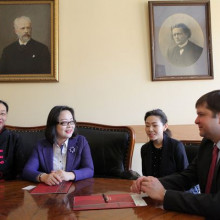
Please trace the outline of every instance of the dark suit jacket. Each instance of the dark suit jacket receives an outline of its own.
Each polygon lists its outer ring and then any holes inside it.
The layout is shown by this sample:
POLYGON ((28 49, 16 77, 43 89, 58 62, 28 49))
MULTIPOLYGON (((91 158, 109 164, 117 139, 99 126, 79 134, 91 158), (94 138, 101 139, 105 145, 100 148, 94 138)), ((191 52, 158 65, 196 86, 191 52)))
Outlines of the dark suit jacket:
POLYGON ((23 163, 20 161, 23 161, 23 153, 21 150, 21 141, 18 135, 4 128, 0 134, 0 179, 7 179, 5 180, 15 179, 16 177, 20 177, 22 172, 23 167, 23 163))
POLYGON ((207 217, 207 219, 212 219, 212 220, 220 218, 220 161, 218 161, 217 167, 215 172, 212 186, 210 194, 204 194, 207 180, 208 173, 212 158, 213 142, 207 139, 203 139, 199 151, 198 155, 188 167, 187 169, 182 172, 178 174, 174 174, 160 179, 161 182, 167 190, 164 200, 164 208, 168 210, 172 210, 176 211, 183 212, 200 215, 207 217), (185 190, 189 189, 193 185, 197 184, 199 183, 202 194, 194 194, 176 191, 174 190, 185 190))
POLYGON ((24 46, 20 46, 19 42, 17 41, 4 48, 1 59, 0 60, 0 74, 38 74, 51 73, 51 69, 50 54, 48 48, 43 44, 32 39, 26 44, 28 45, 24 46))
MULTIPOLYGON (((181 142, 171 138, 164 134, 163 144, 162 155, 161 163, 159 173, 159 177, 162 177, 170 174, 184 170, 188 165, 188 161, 184 146, 181 142)), ((142 146, 141 150, 142 164, 142 172, 144 176, 152 176, 152 148, 154 147, 152 142, 151 141, 142 146)))
MULTIPOLYGON (((93 163, 91 155, 90 148, 86 139, 82 136, 78 135, 72 139, 69 139, 68 143, 67 152, 66 170, 64 171, 70 172, 74 172, 75 176, 76 176, 75 181, 93 177, 94 171, 93 163)), ((45 139, 38 143, 31 156, 28 161, 23 170, 23 178, 32 181, 36 182, 37 177, 41 172, 50 173, 53 169, 53 146, 45 139)))
POLYGON ((193 64, 198 60, 202 53, 203 50, 204 49, 195 44, 190 41, 189 40, 187 44, 185 47, 183 47, 184 50, 181 56, 180 53, 180 47, 178 46, 176 46, 172 48, 168 49, 168 54, 167 52, 168 60, 173 64, 179 66, 189 66, 193 64))

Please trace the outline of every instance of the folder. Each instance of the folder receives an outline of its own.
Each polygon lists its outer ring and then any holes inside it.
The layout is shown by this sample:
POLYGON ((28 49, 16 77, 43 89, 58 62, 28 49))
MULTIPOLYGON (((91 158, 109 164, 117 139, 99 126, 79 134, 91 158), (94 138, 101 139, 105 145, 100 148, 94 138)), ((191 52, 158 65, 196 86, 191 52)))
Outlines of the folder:
POLYGON ((108 209, 127 208, 131 208, 139 206, 147 206, 147 205, 143 198, 138 194, 132 194, 134 195, 127 193, 123 194, 101 194, 97 195, 81 196, 75 196, 73 199, 73 210, 77 211, 78 210, 92 210, 97 209, 95 210, 102 209, 108 209))
POLYGON ((31 194, 41 194, 58 193, 67 193, 72 184, 72 182, 68 181, 64 181, 62 182, 58 185, 56 185, 50 186, 43 183, 39 183, 31 192, 31 194))

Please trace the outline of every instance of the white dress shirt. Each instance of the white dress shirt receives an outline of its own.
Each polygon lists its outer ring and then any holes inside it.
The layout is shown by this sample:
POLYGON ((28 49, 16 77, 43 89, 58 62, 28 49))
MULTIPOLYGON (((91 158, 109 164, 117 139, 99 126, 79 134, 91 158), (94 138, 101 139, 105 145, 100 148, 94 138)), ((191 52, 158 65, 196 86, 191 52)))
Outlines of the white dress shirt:
POLYGON ((220 156, 220 141, 218 141, 216 145, 217 145, 217 147, 219 150, 218 154, 217 163, 219 162, 220 156))
POLYGON ((68 138, 61 147, 56 143, 53 144, 53 169, 54 171, 59 170, 64 170, 65 172, 66 164, 67 154, 68 138))

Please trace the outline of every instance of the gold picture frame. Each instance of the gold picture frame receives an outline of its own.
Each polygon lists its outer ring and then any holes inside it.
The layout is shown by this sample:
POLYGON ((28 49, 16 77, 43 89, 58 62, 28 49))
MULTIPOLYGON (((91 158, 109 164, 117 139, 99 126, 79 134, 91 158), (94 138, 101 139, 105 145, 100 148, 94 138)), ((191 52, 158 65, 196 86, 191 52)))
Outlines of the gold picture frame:
POLYGON ((6 1, 0 0, 0 26, 1 30, 0 41, 0 82, 59 82, 58 69, 58 6, 59 0, 22 0, 8 0, 6 1), (30 18, 31 22, 31 40, 29 40, 26 46, 22 48, 18 42, 18 35, 16 31, 14 22, 16 18, 20 18, 22 17, 25 19, 30 18))
POLYGON ((190 80, 214 79, 213 72, 212 48, 211 35, 211 26, 210 1, 150 1, 148 3, 149 12, 150 32, 151 54, 151 59, 152 81, 190 80), (187 42, 176 38, 177 34, 185 35, 187 42))

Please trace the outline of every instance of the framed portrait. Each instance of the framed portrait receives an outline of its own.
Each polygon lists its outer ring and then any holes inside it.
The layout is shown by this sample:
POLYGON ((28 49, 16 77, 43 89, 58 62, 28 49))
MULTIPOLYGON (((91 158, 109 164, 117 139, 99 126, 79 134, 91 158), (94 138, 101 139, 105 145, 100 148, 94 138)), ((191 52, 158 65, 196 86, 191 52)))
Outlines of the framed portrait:
POLYGON ((150 32, 152 79, 154 81, 177 80, 190 80, 213 79, 212 43, 211 42, 211 29, 210 2, 208 1, 203 2, 169 1, 149 1, 148 4, 149 12, 150 32))
POLYGON ((58 0, 22 0, 8 0, 6 1, 0 0, 0 27, 1 31, 0 38, 0 82, 58 82, 59 79, 58 74, 58 0))

